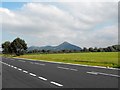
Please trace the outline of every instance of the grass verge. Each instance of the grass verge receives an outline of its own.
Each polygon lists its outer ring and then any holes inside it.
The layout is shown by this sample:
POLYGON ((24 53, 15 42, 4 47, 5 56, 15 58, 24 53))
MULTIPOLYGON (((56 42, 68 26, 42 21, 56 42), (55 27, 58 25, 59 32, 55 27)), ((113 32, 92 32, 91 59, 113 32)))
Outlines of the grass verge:
POLYGON ((90 52, 88 53, 75 53, 59 54, 28 54, 15 57, 18 58, 23 58, 37 60, 44 60, 49 61, 60 62, 69 63, 78 64, 82 64, 96 66, 102 66, 109 67, 120 68, 120 63, 118 61, 119 59, 118 54, 120 53, 116 52, 92 52, 92 53, 90 52))

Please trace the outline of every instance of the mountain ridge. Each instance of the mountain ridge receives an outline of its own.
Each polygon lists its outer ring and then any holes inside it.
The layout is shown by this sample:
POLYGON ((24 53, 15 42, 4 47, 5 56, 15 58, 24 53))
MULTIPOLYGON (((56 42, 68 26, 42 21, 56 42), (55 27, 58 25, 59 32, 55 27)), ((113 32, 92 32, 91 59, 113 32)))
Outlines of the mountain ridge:
POLYGON ((50 50, 54 51, 67 50, 77 50, 77 51, 81 50, 81 47, 77 46, 65 41, 65 42, 62 43, 56 46, 49 46, 51 45, 47 46, 44 46, 40 47, 36 46, 30 46, 28 49, 28 51, 35 50, 35 49, 40 50, 50 50))

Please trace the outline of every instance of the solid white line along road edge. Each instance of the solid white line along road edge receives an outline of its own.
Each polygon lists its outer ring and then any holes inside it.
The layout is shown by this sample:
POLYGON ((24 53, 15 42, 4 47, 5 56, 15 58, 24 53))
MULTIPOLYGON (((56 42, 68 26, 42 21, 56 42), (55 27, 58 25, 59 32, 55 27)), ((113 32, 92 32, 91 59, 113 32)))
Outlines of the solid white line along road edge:
POLYGON ((85 72, 87 73, 96 75, 100 74, 99 75, 111 76, 114 77, 120 77, 119 75, 110 74, 98 72, 92 72, 94 71, 90 72, 85 72))
POLYGON ((19 59, 32 61, 39 61, 51 63, 55 63, 62 64, 72 65, 81 66, 88 67, 101 68, 106 69, 110 70, 108 69, 112 70, 120 70, 119 68, 113 68, 109 67, 109 69, 108 67, 98 66, 94 66, 81 64, 75 64, 69 63, 57 62, 51 61, 39 60, 30 59, 24 58, 16 58, 14 59, 19 59))
POLYGON ((43 80, 46 81, 47 81, 47 79, 43 77, 38 77, 38 78, 43 80))
POLYGON ((28 73, 32 76, 38 76, 32 73, 28 73))
POLYGON ((64 85, 51 81, 50 83, 54 84, 55 85, 60 86, 60 87, 64 85))

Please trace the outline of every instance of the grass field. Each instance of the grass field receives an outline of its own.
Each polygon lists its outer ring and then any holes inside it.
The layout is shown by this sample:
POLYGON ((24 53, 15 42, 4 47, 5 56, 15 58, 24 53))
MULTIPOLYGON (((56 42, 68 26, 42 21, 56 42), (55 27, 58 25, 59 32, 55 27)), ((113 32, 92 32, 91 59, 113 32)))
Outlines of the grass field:
POLYGON ((16 58, 25 58, 29 59, 42 60, 52 61, 59 62, 69 63, 80 64, 90 65, 99 66, 104 66, 115 67, 120 68, 120 63, 118 63, 118 58, 119 60, 118 56, 118 52, 95 52, 91 53, 75 53, 59 54, 28 54, 19 56, 16 58))

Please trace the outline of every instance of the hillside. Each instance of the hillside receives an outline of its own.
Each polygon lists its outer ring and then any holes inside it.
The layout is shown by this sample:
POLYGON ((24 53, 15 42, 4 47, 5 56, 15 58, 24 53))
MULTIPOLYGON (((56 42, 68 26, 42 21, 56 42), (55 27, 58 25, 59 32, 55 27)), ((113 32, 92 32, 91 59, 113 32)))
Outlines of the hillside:
POLYGON ((78 51, 82 49, 81 48, 75 45, 71 44, 67 42, 63 42, 63 43, 57 46, 46 46, 40 47, 36 46, 32 46, 28 48, 28 51, 33 50, 50 50, 54 51, 67 50, 74 50, 78 51))

